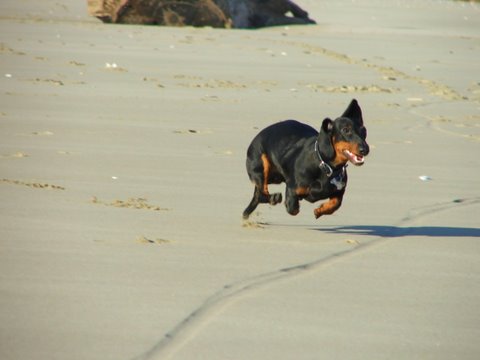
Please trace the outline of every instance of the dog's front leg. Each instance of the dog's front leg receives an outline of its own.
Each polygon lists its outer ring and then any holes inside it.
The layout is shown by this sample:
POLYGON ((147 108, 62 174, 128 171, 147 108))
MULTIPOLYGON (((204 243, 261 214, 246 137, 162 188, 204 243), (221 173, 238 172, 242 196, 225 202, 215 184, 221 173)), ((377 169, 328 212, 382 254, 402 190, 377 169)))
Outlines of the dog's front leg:
POLYGON ((297 194, 295 189, 289 186, 287 186, 286 190, 285 203, 286 209, 289 214, 294 216, 298 214, 300 209, 299 200, 299 198, 297 194))
POLYGON ((333 213, 341 207, 343 197, 343 193, 341 194, 330 197, 328 201, 324 203, 319 207, 314 210, 314 214, 317 219, 321 216, 324 215, 329 215, 333 213))

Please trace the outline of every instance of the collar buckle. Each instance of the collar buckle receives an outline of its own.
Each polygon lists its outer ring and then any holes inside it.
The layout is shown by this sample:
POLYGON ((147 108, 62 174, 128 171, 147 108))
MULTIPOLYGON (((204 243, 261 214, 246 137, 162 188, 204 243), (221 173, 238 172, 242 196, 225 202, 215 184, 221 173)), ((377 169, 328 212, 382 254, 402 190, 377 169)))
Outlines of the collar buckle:
POLYGON ((327 177, 331 177, 333 175, 333 171, 331 167, 326 163, 322 160, 321 161, 319 165, 319 168, 323 170, 327 176, 327 177))
POLYGON ((327 177, 331 177, 333 174, 333 170, 322 158, 320 152, 318 148, 318 140, 316 140, 315 143, 315 152, 317 155, 320 161, 319 165, 318 165, 320 169, 324 171, 327 176, 327 177))

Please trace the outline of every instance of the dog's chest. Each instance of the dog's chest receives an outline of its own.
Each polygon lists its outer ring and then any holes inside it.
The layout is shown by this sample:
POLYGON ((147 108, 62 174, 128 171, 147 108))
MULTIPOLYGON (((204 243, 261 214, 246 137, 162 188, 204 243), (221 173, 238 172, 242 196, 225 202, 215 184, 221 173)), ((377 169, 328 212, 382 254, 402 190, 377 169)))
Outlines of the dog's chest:
POLYGON ((334 176, 330 177, 329 179, 329 183, 337 188, 335 189, 339 191, 345 188, 346 184, 346 171, 345 167, 343 167, 341 172, 340 172, 334 176))
POLYGON ((330 197, 336 193, 344 191, 347 181, 346 169, 342 168, 340 171, 336 172, 329 177, 324 174, 312 180, 309 185, 305 187, 309 190, 304 192, 302 198, 310 202, 313 202, 330 197))

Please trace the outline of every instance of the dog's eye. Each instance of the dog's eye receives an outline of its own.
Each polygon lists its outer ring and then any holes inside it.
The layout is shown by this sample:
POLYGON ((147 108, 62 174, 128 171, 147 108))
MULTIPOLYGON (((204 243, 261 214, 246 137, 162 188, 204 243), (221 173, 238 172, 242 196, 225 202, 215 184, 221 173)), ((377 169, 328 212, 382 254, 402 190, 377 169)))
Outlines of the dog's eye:
POLYGON ((352 134, 352 129, 349 127, 344 127, 343 129, 342 127, 342 132, 343 134, 348 136, 352 134))

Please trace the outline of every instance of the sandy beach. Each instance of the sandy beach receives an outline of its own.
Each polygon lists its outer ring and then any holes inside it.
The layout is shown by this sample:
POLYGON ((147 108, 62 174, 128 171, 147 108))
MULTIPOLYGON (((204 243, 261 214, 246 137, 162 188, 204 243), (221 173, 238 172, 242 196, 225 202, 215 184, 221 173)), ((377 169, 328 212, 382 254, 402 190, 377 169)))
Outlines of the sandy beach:
POLYGON ((438 0, 376 0, 296 1, 317 21, 317 25, 242 30, 158 27, 104 24, 87 14, 86 1, 1 1, 0 5, 0 358, 6 360, 101 359, 252 360, 286 359, 480 359, 480 113, 480 3, 438 0), (314 219, 314 205, 303 201, 298 216, 287 215, 284 205, 260 205, 248 222, 242 220, 242 212, 250 200, 253 189, 245 170, 245 153, 250 142, 260 129, 280 120, 295 119, 319 128, 324 117, 339 117, 353 97, 362 108, 371 151, 363 167, 348 166, 349 182, 342 207, 333 215, 314 219))

